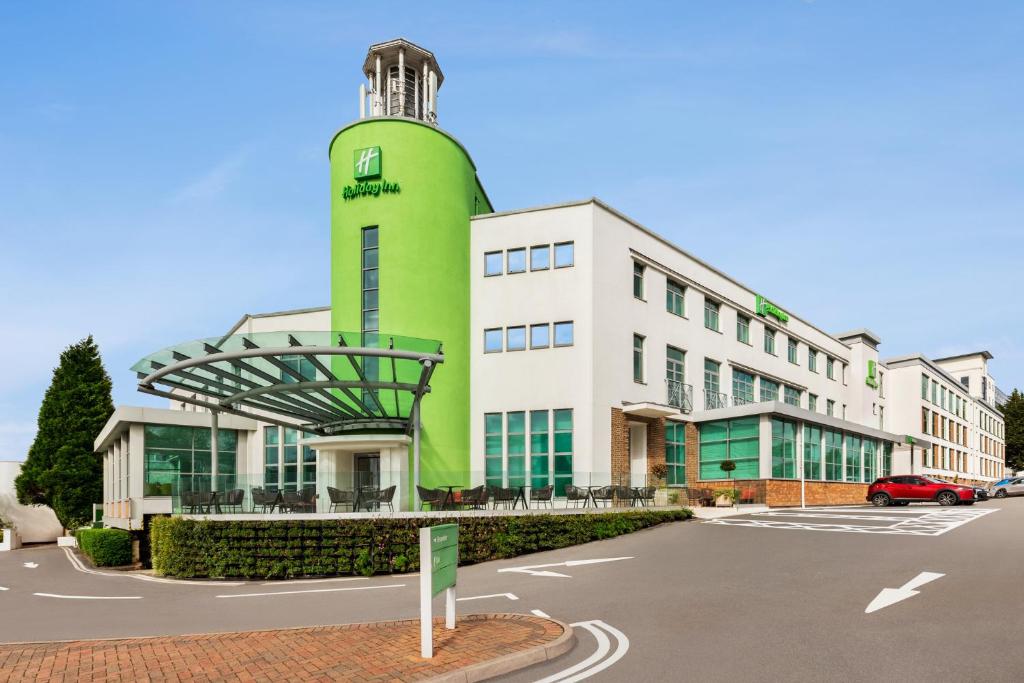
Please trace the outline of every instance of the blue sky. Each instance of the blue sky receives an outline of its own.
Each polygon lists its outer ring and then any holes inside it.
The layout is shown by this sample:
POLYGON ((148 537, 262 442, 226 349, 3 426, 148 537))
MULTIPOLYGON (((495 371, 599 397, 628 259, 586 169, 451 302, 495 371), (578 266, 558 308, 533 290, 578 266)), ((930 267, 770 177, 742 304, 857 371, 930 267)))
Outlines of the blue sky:
POLYGON ((1024 386, 1024 324, 1014 288, 1024 249, 1024 3, 755 0, 746 2, 433 3, 414 12, 403 4, 330 2, 8 3, 0 7, 0 347, 5 369, 0 392, 0 459, 22 459, 33 435, 36 411, 61 348, 92 332, 114 380, 116 403, 146 403, 128 369, 138 358, 169 343, 223 333, 244 313, 328 304, 328 143, 334 131, 356 116, 360 68, 368 44, 402 35, 434 51, 447 77, 439 97, 439 122, 465 143, 498 210, 597 196, 827 331, 868 326, 882 337, 883 356, 920 352, 934 356, 985 348, 996 354, 991 367, 1002 389, 1024 386))

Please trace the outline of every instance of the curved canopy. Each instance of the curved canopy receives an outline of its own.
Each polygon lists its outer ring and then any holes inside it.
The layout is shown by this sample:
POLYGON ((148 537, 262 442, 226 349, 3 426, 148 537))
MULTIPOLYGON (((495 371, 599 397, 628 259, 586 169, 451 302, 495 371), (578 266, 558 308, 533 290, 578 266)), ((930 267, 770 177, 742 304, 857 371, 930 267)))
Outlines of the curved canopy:
POLYGON ((436 366, 444 360, 440 342, 375 333, 293 331, 241 334, 182 343, 146 356, 132 367, 139 377, 139 391, 223 412, 252 417, 322 435, 358 430, 412 431, 412 418, 424 394, 430 391, 429 381, 436 366))

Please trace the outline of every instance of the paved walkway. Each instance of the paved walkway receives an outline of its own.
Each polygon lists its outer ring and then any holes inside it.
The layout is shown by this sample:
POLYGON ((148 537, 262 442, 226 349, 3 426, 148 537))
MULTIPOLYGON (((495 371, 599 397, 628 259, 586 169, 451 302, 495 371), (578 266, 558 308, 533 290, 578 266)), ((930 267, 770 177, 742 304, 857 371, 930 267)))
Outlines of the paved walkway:
POLYGON ((433 660, 419 658, 419 620, 186 636, 0 645, 0 682, 41 681, 186 681, 205 682, 234 680, 313 681, 351 681, 362 682, 423 680, 501 657, 547 645, 562 637, 563 627, 551 620, 526 615, 496 614, 459 617, 456 630, 445 630, 442 619, 435 620, 433 660))

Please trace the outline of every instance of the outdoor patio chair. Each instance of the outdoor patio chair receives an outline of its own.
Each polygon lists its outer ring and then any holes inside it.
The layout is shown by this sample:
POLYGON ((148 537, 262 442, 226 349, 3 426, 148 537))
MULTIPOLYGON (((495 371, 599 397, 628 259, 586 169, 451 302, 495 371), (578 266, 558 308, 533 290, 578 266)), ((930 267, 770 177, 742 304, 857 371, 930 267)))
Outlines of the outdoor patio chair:
POLYGON ((382 489, 377 490, 374 497, 374 503, 378 510, 384 505, 388 506, 390 511, 394 512, 393 504, 393 500, 397 487, 395 484, 382 489))
POLYGON ((590 498, 590 494, 589 490, 569 484, 565 485, 566 507, 569 507, 569 503, 572 502, 574 507, 580 507, 581 503, 584 508, 590 498))
POLYGON ((488 491, 486 486, 481 485, 462 492, 461 503, 464 508, 478 509, 485 508, 488 500, 488 491))
POLYGON ((197 506, 195 494, 191 491, 182 491, 180 496, 182 513, 193 514, 197 506))
POLYGON ((639 487, 634 489, 634 503, 639 502, 641 506, 647 506, 653 504, 655 497, 656 487, 647 486, 645 487, 639 487))
POLYGON ((342 490, 332 487, 327 487, 327 491, 329 496, 330 501, 329 512, 335 512, 344 506, 354 511, 355 497, 354 491, 342 490))
POLYGON ((243 489, 232 489, 222 493, 223 499, 218 505, 222 512, 242 512, 245 493, 243 489))
POLYGON ((303 505, 301 495, 298 491, 290 490, 285 490, 282 494, 282 499, 279 505, 279 509, 283 512, 293 512, 300 511, 303 505))
POLYGON ((445 499, 447 495, 447 491, 443 489, 429 489, 418 484, 416 487, 420 500, 420 510, 423 510, 424 505, 430 505, 431 511, 440 510, 443 506, 445 499))
POLYGON ((630 486, 622 485, 611 486, 613 495, 618 503, 633 506, 636 501, 636 489, 630 486))
POLYGON ((316 501, 317 499, 316 488, 312 486, 304 486, 300 493, 300 499, 297 511, 309 513, 316 513, 316 501))
POLYGON ((513 488, 496 487, 492 487, 491 492, 493 496, 493 503, 492 508, 497 509, 498 505, 502 505, 505 509, 511 509, 517 498, 517 490, 513 488))
POLYGON ((602 486, 592 491, 591 494, 595 507, 604 506, 609 506, 612 504, 616 487, 608 486, 602 486), (598 505, 600 501, 602 505, 598 505))
POLYGON ((545 505, 552 508, 553 485, 547 485, 547 486, 536 488, 531 488, 529 498, 532 507, 537 507, 543 505, 545 505))
POLYGON ((215 503, 217 499, 217 492, 207 491, 202 491, 200 492, 194 492, 195 500, 195 506, 200 514, 208 514, 213 512, 215 503))
POLYGON ((252 509, 254 513, 259 506, 261 513, 273 513, 277 505, 277 490, 266 490, 262 488, 253 488, 251 492, 252 498, 252 509))
POLYGON ((715 503, 715 497, 714 493, 711 489, 707 488, 703 488, 699 490, 700 502, 701 506, 713 506, 715 503))

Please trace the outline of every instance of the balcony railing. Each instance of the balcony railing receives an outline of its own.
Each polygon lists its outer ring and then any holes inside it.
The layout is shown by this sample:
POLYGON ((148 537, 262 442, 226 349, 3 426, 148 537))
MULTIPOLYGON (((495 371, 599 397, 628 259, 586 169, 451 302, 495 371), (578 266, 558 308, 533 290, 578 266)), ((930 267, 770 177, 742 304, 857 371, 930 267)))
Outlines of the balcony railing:
POLYGON ((685 414, 691 413, 693 409, 693 387, 689 385, 676 380, 666 379, 667 399, 667 404, 678 409, 685 414))
POLYGON ((704 391, 705 405, 705 410, 711 410, 728 407, 729 403, 729 396, 724 393, 709 392, 706 388, 704 391))

